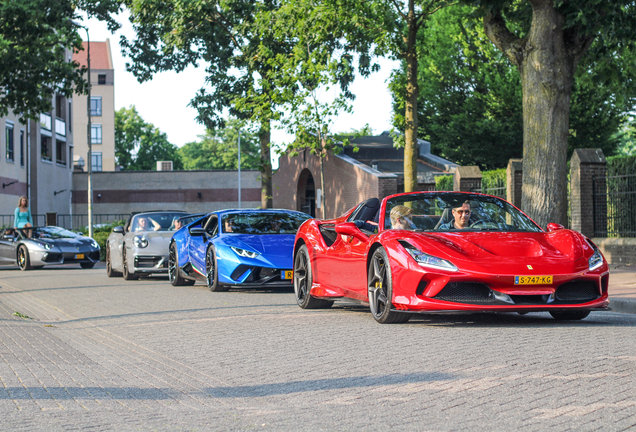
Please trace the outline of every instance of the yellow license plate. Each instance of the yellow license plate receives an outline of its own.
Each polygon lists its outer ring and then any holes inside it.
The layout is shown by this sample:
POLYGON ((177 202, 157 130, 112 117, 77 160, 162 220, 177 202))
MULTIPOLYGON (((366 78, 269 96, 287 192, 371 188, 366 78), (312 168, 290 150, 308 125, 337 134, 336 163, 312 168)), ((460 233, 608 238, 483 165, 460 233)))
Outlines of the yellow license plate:
POLYGON ((84 259, 84 254, 76 254, 75 257, 75 259, 84 259))
POLYGON ((548 285, 553 283, 553 276, 515 276, 515 285, 548 285))
POLYGON ((293 271, 281 271, 281 278, 286 280, 289 279, 293 279, 293 271))

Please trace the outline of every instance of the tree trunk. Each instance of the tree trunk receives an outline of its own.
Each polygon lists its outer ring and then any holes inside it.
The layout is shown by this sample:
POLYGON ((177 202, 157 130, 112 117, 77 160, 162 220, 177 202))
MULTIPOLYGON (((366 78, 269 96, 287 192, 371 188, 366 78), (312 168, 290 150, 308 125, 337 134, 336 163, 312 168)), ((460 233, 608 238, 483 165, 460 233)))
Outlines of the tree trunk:
POLYGON ((524 131, 522 209, 543 228, 551 221, 567 225, 567 147, 570 103, 575 65, 573 60, 568 54, 563 32, 563 16, 556 11, 551 0, 533 2, 533 17, 531 29, 528 35, 520 70, 523 89, 523 113, 524 131))
POLYGON ((271 141, 271 128, 270 121, 268 120, 262 122, 260 132, 259 130, 260 150, 260 160, 261 182, 261 208, 273 208, 272 176, 271 153, 270 143, 271 141))
POLYGON ((409 9, 407 17, 408 31, 406 43, 407 47, 405 55, 405 59, 407 66, 407 76, 405 110, 405 137, 404 160, 404 192, 410 192, 418 190, 417 173, 417 156, 419 147, 417 142, 418 124, 417 106, 418 90, 417 74, 418 68, 418 60, 416 51, 417 19, 415 12, 414 0, 409 0, 409 9))

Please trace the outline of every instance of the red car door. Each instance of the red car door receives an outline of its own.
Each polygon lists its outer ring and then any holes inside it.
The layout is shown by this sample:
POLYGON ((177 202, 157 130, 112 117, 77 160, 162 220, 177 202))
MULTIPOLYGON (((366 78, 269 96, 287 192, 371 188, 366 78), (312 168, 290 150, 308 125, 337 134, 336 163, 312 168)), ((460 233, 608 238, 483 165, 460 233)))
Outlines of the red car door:
POLYGON ((366 251, 368 244, 352 237, 334 233, 337 237, 334 242, 325 249, 317 252, 315 263, 316 280, 321 286, 338 290, 347 296, 366 301, 367 297, 366 274, 366 251))

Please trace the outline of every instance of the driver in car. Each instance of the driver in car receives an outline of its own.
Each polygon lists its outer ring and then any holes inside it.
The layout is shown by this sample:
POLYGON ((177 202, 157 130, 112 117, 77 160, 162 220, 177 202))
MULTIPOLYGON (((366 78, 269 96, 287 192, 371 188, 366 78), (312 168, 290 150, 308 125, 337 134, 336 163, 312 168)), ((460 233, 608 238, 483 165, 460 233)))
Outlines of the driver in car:
POLYGON ((465 229, 470 227, 471 207, 469 201, 465 201, 461 207, 457 207, 452 209, 452 213, 453 219, 447 223, 440 225, 439 229, 465 229))

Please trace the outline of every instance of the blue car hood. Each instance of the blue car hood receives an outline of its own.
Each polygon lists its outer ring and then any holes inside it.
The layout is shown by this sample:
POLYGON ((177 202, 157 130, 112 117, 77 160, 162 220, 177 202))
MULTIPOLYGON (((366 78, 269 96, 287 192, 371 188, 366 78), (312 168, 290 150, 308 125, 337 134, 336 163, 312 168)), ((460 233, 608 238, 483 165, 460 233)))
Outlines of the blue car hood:
POLYGON ((271 260, 275 257, 287 258, 291 260, 295 238, 295 234, 274 234, 270 235, 229 235, 224 238, 224 242, 229 246, 255 251, 271 260))

